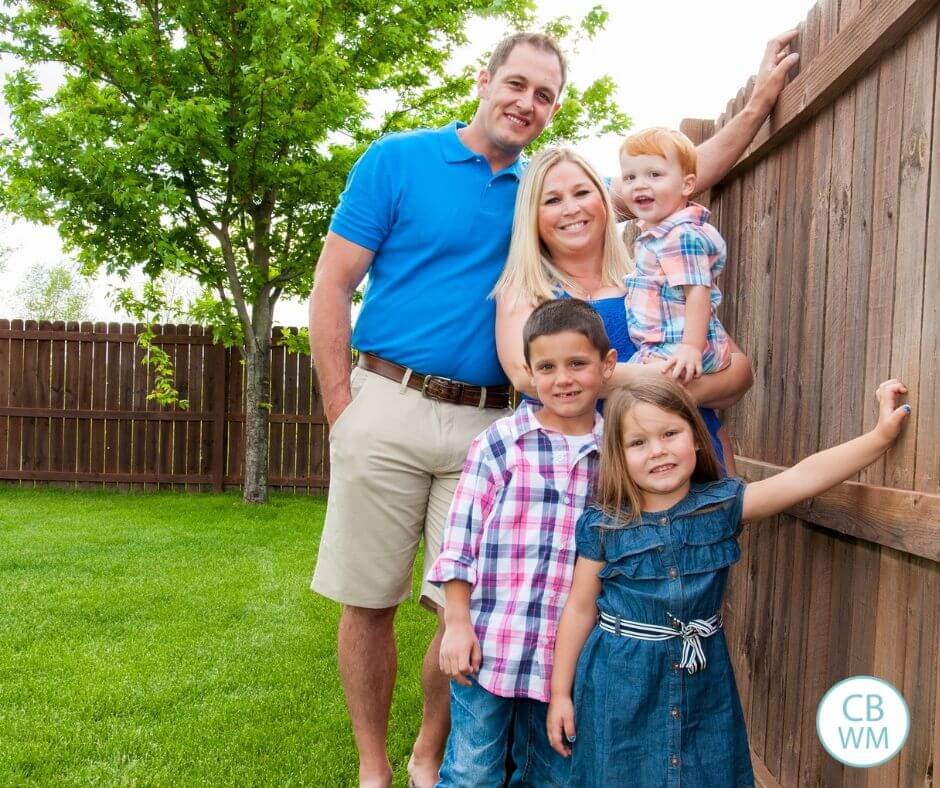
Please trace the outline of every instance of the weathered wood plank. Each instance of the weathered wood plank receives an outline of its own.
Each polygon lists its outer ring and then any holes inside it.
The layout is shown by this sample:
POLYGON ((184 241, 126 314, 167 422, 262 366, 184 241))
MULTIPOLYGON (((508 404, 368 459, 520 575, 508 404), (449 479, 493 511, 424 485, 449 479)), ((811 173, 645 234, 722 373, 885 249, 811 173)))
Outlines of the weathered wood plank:
MULTIPOLYGON (((202 411, 204 407, 204 388, 207 372, 203 366, 204 353, 210 352, 209 347, 194 342, 189 345, 187 398, 189 402, 189 409, 198 412, 202 411)), ((184 460, 184 472, 191 474, 201 473, 199 457, 203 430, 207 429, 208 425, 201 421, 191 422, 188 426, 184 460)), ((191 339, 203 338, 203 327, 193 325, 189 327, 191 339)), ((194 485, 186 488, 191 491, 198 491, 203 488, 194 485)))
MULTIPOLYGON (((930 166, 930 193, 928 202, 923 311, 921 329, 920 363, 921 373, 918 400, 922 405, 913 416, 916 421, 915 489, 932 493, 940 492, 940 409, 940 388, 938 384, 940 365, 940 274, 940 64, 936 71, 934 94, 934 117, 932 151, 930 166)), ((940 760, 940 747, 934 756, 940 760)))
MULTIPOLYGON (((9 402, 9 390, 11 375, 12 360, 10 348, 10 340, 0 337, 0 407, 7 406, 9 402)), ((8 460, 7 445, 9 417, 0 415, 0 469, 6 468, 8 460)), ((10 322, 6 319, 0 319, 0 331, 8 329, 10 322)))
MULTIPOLYGON (((188 434, 190 427, 195 426, 198 433, 198 423, 175 421, 172 426, 173 437, 172 466, 174 474, 184 474, 188 472, 186 466, 188 434)), ((174 346, 175 355, 174 360, 174 384, 178 392, 179 399, 188 401, 190 397, 189 374, 189 353, 191 345, 187 343, 179 343, 174 346)), ((177 325, 177 335, 189 337, 190 333, 190 325, 177 325)), ((174 485, 173 489, 179 491, 186 490, 183 485, 174 485)), ((182 409, 177 405, 174 409, 182 409)))
MULTIPOLYGON (((22 377, 20 389, 21 404, 32 407, 38 406, 39 392, 38 370, 39 366, 38 353, 39 348, 37 342, 24 342, 22 360, 22 377)), ((35 463, 36 423, 37 419, 34 417, 21 419, 20 459, 21 467, 28 470, 36 470, 35 463)), ((37 321, 26 321, 24 327, 28 330, 37 328, 37 321)))
MULTIPOLYGON (((831 530, 935 561, 940 561, 940 495, 877 486, 852 482, 846 482, 832 490, 788 509, 787 513, 802 520, 820 525, 831 530)), ((754 459, 740 456, 736 458, 741 476, 750 481, 756 481, 779 473, 786 468, 754 459)))
POLYGON ((766 130, 759 133, 752 146, 725 177, 730 180, 775 148, 786 143, 814 116, 838 97, 882 57, 893 49, 937 4, 939 0, 886 0, 866 6, 836 37, 782 92, 766 130))
MULTIPOLYGON (((921 326, 923 306, 930 154, 932 131, 935 79, 924 79, 926 74, 934 75, 937 56, 937 15, 933 14, 908 38, 904 98, 902 106, 901 167, 898 224, 898 237, 895 267, 895 299, 892 335, 891 376, 901 378, 909 387, 908 401, 916 412, 920 406, 919 399, 921 326)), ((913 485, 916 450, 916 430, 907 428, 886 455, 886 485, 910 489, 913 485)), ((924 407, 936 407, 936 403, 924 403, 924 407)))
MULTIPOLYGON (((134 408, 134 376, 135 342, 128 342, 122 341, 117 344, 119 348, 118 393, 116 408, 120 410, 129 410, 134 408)), ((117 470, 122 473, 130 473, 132 469, 132 445, 133 425, 131 419, 119 417, 117 421, 117 470)), ((129 323, 119 325, 118 331, 120 335, 134 334, 134 325, 129 323)), ((127 485, 122 485, 120 489, 128 489, 127 485)))
MULTIPOLYGON (((891 376, 891 356, 897 245, 901 126, 905 71, 905 49, 901 47, 885 59, 879 70, 877 141, 873 195, 872 242, 869 288, 869 299, 864 392, 872 392, 881 381, 891 376)), ((882 457, 860 473, 860 481, 875 484, 885 484, 885 463, 882 457)), ((870 409, 863 417, 863 429, 870 429, 876 423, 877 414, 870 409)))

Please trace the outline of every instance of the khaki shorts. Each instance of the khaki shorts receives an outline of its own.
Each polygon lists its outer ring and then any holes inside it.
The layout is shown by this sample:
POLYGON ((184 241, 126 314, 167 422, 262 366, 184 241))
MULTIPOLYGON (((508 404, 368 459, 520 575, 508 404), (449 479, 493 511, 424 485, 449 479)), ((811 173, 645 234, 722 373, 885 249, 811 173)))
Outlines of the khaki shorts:
MULTIPOLYGON (((428 399, 418 391, 357 367, 351 372, 352 401, 340 415, 330 432, 330 480, 327 514, 311 589, 342 604, 377 609, 396 606, 411 596, 414 560, 421 537, 425 540, 423 579, 440 551, 444 522, 472 440, 498 418, 508 415, 510 410, 476 408, 428 399)), ((443 605, 443 590, 422 580, 421 601, 443 605)))

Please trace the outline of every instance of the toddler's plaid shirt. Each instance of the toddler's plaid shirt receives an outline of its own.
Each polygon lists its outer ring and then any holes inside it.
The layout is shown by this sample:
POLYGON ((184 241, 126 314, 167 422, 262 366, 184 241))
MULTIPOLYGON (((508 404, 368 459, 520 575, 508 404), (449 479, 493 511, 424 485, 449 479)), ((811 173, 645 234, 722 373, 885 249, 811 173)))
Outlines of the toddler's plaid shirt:
POLYGON ((671 215, 658 224, 642 232, 635 240, 635 271, 626 278, 627 291, 626 302, 630 337, 639 349, 635 360, 648 360, 648 356, 671 357, 670 347, 682 342, 685 325, 685 296, 682 286, 697 285, 709 287, 712 312, 708 327, 705 352, 706 372, 718 371, 730 361, 730 347, 728 337, 716 314, 716 310, 721 301, 721 292, 714 282, 726 264, 726 245, 716 228, 708 224, 709 210, 695 203, 689 203, 687 207, 671 215))

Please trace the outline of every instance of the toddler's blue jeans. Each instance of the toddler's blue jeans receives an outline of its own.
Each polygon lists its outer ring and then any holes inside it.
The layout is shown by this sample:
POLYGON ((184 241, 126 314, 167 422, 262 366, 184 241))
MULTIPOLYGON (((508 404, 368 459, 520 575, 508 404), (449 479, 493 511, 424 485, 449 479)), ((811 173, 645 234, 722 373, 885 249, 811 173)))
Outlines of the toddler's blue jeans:
POLYGON ((498 788, 506 784, 507 748, 512 724, 512 771, 508 786, 537 786, 541 788, 561 788, 567 781, 569 762, 553 750, 548 741, 546 729, 547 703, 523 698, 508 698, 497 696, 480 687, 472 678, 469 688, 451 681, 451 730, 437 788, 466 788, 474 786, 498 788))

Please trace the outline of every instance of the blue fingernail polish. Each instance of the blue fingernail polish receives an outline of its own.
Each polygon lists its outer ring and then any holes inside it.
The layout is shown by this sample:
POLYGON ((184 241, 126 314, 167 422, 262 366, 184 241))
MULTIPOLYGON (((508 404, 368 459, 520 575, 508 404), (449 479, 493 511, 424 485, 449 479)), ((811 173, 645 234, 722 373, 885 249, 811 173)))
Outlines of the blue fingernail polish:
POLYGON ((577 740, 575 735, 570 735, 572 736, 566 736, 566 738, 569 743, 573 743, 577 740))
POLYGON ((901 407, 908 413, 911 413, 912 409, 910 405, 906 404, 901 407))

